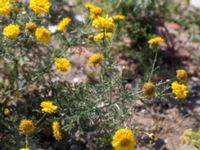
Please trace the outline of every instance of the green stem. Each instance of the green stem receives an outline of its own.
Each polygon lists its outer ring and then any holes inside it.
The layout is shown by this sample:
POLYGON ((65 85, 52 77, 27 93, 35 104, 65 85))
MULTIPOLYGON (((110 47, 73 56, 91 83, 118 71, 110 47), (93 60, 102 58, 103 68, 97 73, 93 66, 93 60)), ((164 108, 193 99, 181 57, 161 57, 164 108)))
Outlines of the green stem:
POLYGON ((28 146, 28 135, 26 135, 25 140, 26 149, 28 146))
POLYGON ((156 49, 156 51, 154 59, 152 68, 150 74, 148 81, 150 81, 154 71, 157 60, 158 53, 158 49, 156 49))
POLYGON ((39 124, 46 118, 47 114, 46 113, 44 114, 43 115, 38 121, 35 125, 37 128, 39 124))

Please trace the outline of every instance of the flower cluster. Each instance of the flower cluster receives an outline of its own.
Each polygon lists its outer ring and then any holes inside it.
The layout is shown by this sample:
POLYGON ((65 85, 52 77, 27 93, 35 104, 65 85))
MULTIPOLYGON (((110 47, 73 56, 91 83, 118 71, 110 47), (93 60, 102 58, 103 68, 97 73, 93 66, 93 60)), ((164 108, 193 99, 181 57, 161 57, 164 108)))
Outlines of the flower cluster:
POLYGON ((174 81, 171 85, 172 89, 172 93, 176 95, 176 99, 183 99, 187 97, 188 92, 185 85, 183 84, 181 84, 176 81, 174 81))
MULTIPOLYGON (((44 27, 40 27, 36 28, 37 27, 35 23, 31 22, 30 22, 25 25, 25 29, 29 31, 32 35, 33 34, 35 33, 36 39, 40 42, 44 43, 48 43, 50 41, 51 35, 50 31, 49 31, 45 28, 44 27)), ((20 30, 19 25, 10 24, 3 29, 3 34, 6 38, 10 39, 14 39, 18 37, 20 33, 20 30)))
POLYGON ((93 20, 92 26, 100 30, 112 30, 116 28, 116 25, 114 23, 112 18, 107 16, 105 17, 98 16, 94 21, 93 20))
POLYGON ((121 129, 117 130, 112 138, 112 145, 115 150, 133 150, 135 145, 136 145, 136 142, 133 135, 132 131, 129 129, 121 129))
POLYGON ((92 20, 92 26, 99 30, 100 31, 102 31, 93 37, 91 34, 91 36, 89 36, 94 38, 95 41, 99 41, 106 38, 110 38, 112 34, 110 31, 113 31, 116 27, 116 23, 115 25, 114 20, 124 20, 125 16, 121 15, 117 15, 110 17, 107 15, 104 17, 103 16, 103 12, 101 8, 97 6, 93 5, 89 3, 86 3, 84 7, 88 9, 90 13, 90 17, 92 20))
MULTIPOLYGON (((50 41, 51 33, 47 29, 43 27, 38 27, 37 29, 37 25, 31 21, 25 24, 25 29, 33 35, 35 35, 36 39, 40 42, 44 43, 48 43, 50 41)), ((30 0, 29 8, 33 10, 36 14, 42 14, 47 13, 49 12, 50 4, 48 0, 30 0)), ((9 39, 13 39, 17 38, 20 34, 20 26, 16 24, 10 24, 5 27, 4 26, 3 33, 4 37, 5 37, 9 39)), ((8 0, 0 0, 0 14, 5 15, 9 14, 11 7, 10 9, 10 4, 8 0)), ((11 2, 15 2, 17 1, 13 1, 11 2)), ((15 8, 14 6, 13 10, 15 8)))
MULTIPOLYGON (((49 13, 50 5, 49 0, 30 0, 29 4, 29 8, 33 11, 23 25, 22 20, 16 21, 19 24, 10 24, 3 28, 3 36, 8 39, 15 39, 24 33, 25 33, 25 36, 21 36, 22 38, 26 38, 23 43, 32 45, 36 44, 30 40, 35 39, 42 43, 49 43, 51 39, 51 32, 46 28, 42 26, 38 26, 39 22, 37 19, 45 14, 49 13), (19 29, 24 27, 24 32, 19 29), (34 17, 31 22, 31 16, 35 16, 34 17), (29 34, 31 38, 28 38, 29 34)), ((105 40, 109 39, 118 25, 118 21, 125 20, 125 16, 121 15, 107 16, 109 15, 104 16, 101 8, 97 6, 88 3, 84 5, 89 11, 90 15, 90 19, 88 24, 95 28, 95 30, 90 30, 93 32, 87 33, 90 34, 92 34, 92 40, 97 46, 102 45, 106 48, 106 42, 105 40), (96 43, 100 41, 100 44, 96 43), (102 44, 101 41, 105 42, 102 44)), ((34 124, 32 120, 28 119, 22 119, 19 124, 19 132, 27 137, 29 135, 37 131, 39 124, 50 114, 56 113, 54 120, 57 116, 60 120, 63 115, 69 109, 64 107, 63 112, 55 113, 58 109, 58 106, 53 103, 55 102, 48 100, 43 100, 40 104, 42 115, 41 119, 39 119, 37 123, 34 124)), ((112 138, 112 145, 115 150, 133 150, 136 144, 136 141, 133 132, 129 129, 118 129, 112 138)), ((187 72, 184 70, 176 70, 176 76, 177 80, 172 83, 170 80, 172 92, 176 97, 176 99, 182 99, 187 97, 188 93, 187 88, 185 84, 187 80, 188 76, 187 72)), ((61 48, 66 48, 65 41, 66 43, 65 33, 66 29, 72 20, 68 17, 65 17, 58 23, 56 27, 59 32, 55 34, 61 34, 61 36, 56 36, 59 40, 63 38, 60 43, 64 45, 63 47, 52 47, 56 51, 47 56, 52 56, 47 59, 57 56, 61 56, 66 55, 60 53, 63 49, 61 48)), ((98 69, 104 58, 103 53, 95 52, 88 58, 86 68, 93 69, 98 69)), ((63 57, 56 57, 53 61, 55 68, 63 72, 69 71, 72 65, 69 60, 63 57)), ((142 89, 137 93, 144 93, 144 96, 151 97, 157 95, 156 89, 160 90, 155 86, 159 85, 149 81, 144 84, 142 89)), ((58 141, 62 140, 62 130, 66 129, 66 124, 62 129, 60 125, 65 124, 64 118, 60 123, 57 121, 52 122, 51 126, 53 133, 53 137, 58 141)), ((0 14, 5 15, 9 14, 12 8, 11 7, 16 0, 0 0, 0 14)), ((148 43, 150 46, 160 44, 158 43, 164 42, 164 39, 158 36, 149 40, 148 43)), ((60 98, 59 94, 54 93, 55 88, 48 88, 47 94, 42 93, 42 96, 50 96, 52 91, 52 97, 60 98)), ((5 118, 10 115, 10 110, 7 108, 3 108, 2 111, 5 118)), ((83 38, 88 35, 84 30, 82 30, 79 37, 83 38), (83 36, 81 34, 84 33, 83 36)), ((151 133, 146 135, 151 139, 155 139, 156 138, 155 134, 151 133)), ((109 92, 111 95, 109 101, 113 105, 112 100, 115 102, 112 97, 113 91, 109 92)), ((20 148, 20 150, 29 150, 27 142, 25 148, 20 148)), ((58 90, 66 92, 68 89, 57 88, 58 90)), ((100 79, 108 75, 103 72, 100 79)), ((73 100, 78 98, 78 94, 74 94, 73 100)), ((70 39, 68 43, 72 42, 74 44, 74 39, 70 39)), ((86 45, 85 42, 81 42, 81 46, 86 45)), ((74 35, 77 35, 76 30, 73 30, 74 35)), ((80 46, 77 39, 76 46, 80 46)), ((69 110, 71 115, 75 112, 69 110)), ((58 101, 59 106, 66 103, 59 103, 58 101)), ((111 53, 106 53, 105 57, 110 54, 111 53)), ((106 51, 104 52, 109 52, 109 47, 106 51)), ((109 63, 105 62, 104 64, 110 64, 110 60, 109 63)), ((46 76, 45 71, 42 75, 46 76)), ((87 105, 90 106, 94 106, 94 109, 96 105, 87 105)), ((65 94, 60 94, 62 98, 63 96, 65 94)), ((79 100, 78 103, 83 106, 79 100)), ((50 48, 51 46, 48 46, 48 51, 50 48)), ((103 106, 108 106, 107 103, 103 106)), ((19 42, 24 41, 20 39, 19 42)), ((45 18, 44 20, 45 24, 46 22, 45 18)), ((58 82, 58 88, 60 85, 58 82)), ((84 96, 87 98, 90 96, 84 96)), ((71 106, 77 106, 76 104, 71 106)), ((155 68, 151 69, 154 71, 155 68)), ((87 104, 84 100, 83 102, 87 104)), ((19 45, 21 46, 21 42, 19 45)), ((49 121, 50 119, 46 120, 49 121)))
MULTIPOLYGON (((32 120, 28 119, 24 119, 20 121, 19 128, 20 133, 23 134, 28 135, 32 133, 33 133, 34 130, 37 126, 38 128, 38 125, 43 118, 44 120, 45 115, 45 113, 42 118, 37 122, 35 126, 33 124, 32 120)), ((42 101, 40 105, 41 109, 42 107, 41 111, 46 113, 51 114, 55 112, 58 108, 56 105, 54 105, 52 101, 42 101)), ((56 140, 60 140, 62 139, 60 131, 60 126, 58 122, 56 121, 54 121, 52 125, 53 133, 54 136, 56 140)), ((29 150, 29 148, 20 148, 20 150, 29 150)))
POLYGON ((180 82, 176 81, 172 82, 171 86, 172 90, 172 93, 175 94, 177 100, 178 99, 183 99, 187 97, 188 93, 186 85, 184 84, 187 80, 187 78, 188 76, 186 71, 184 70, 176 70, 176 76, 179 81, 180 82))

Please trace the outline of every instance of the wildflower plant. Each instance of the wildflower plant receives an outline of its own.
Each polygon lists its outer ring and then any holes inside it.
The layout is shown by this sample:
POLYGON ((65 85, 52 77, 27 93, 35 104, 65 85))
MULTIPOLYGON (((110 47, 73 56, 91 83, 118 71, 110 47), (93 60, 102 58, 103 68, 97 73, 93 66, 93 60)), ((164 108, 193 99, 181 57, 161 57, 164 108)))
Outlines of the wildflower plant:
MULTIPOLYGON (((39 143, 37 136, 44 130, 46 126, 50 126, 53 138, 58 141, 69 142, 69 135, 72 139, 76 131, 95 127, 99 134, 106 133, 112 134, 114 129, 122 128, 121 127, 131 113, 125 104, 131 104, 137 99, 149 97, 159 97, 165 95, 170 87, 171 80, 155 83, 151 80, 155 70, 158 50, 157 43, 165 41, 160 39, 150 43, 150 50, 155 49, 155 56, 151 71, 149 73, 149 78, 146 84, 138 90, 133 89, 127 90, 124 84, 126 82, 123 77, 123 68, 116 66, 113 59, 110 55, 112 48, 112 35, 121 27, 115 21, 124 21, 125 16, 113 14, 105 14, 103 8, 90 4, 86 4, 84 8, 88 10, 87 19, 84 23, 77 22, 71 23, 72 19, 68 16, 62 16, 56 24, 56 31, 54 32, 49 29, 51 13, 51 6, 55 6, 48 0, 30 0, 28 4, 17 0, 13 5, 11 1, 4 0, 0 0, 0 15, 3 15, 2 19, 0 39, 0 60, 2 64, 1 69, 3 73, 3 78, 0 84, 0 95, 2 111, 0 118, 1 131, 4 136, 0 143, 6 148, 17 149, 28 150, 32 142, 39 143), (87 50, 89 54, 86 58, 83 71, 87 76, 86 82, 74 82, 74 79, 69 81, 61 79, 55 72, 59 74, 64 74, 64 78, 73 71, 75 62, 71 61, 70 49, 78 48, 83 55, 83 49, 87 50), (21 11, 17 13, 10 10, 16 6, 20 7, 21 11), (164 86, 165 88, 160 91, 156 90, 164 86), (93 40, 87 38, 92 35, 93 40)), ((127 150, 131 149, 135 146, 136 142, 132 129, 120 129, 114 134, 112 145, 117 150, 127 146, 127 150)), ((172 86, 172 89, 177 98, 186 98, 187 94, 186 87, 186 75, 178 72, 177 79, 185 83, 177 83, 177 87, 172 86)))
POLYGON ((195 131, 192 129, 186 129, 182 135, 180 136, 180 140, 183 144, 188 145, 190 145, 196 147, 198 149, 200 149, 200 131, 195 131))

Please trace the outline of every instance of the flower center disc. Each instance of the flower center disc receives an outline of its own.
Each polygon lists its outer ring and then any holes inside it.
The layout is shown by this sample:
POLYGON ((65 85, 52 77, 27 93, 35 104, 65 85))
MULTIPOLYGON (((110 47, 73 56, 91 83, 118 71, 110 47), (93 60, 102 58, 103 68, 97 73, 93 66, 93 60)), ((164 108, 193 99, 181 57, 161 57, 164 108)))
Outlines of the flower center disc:
POLYGON ((128 139, 124 139, 119 143, 123 146, 125 146, 129 145, 130 141, 128 139))

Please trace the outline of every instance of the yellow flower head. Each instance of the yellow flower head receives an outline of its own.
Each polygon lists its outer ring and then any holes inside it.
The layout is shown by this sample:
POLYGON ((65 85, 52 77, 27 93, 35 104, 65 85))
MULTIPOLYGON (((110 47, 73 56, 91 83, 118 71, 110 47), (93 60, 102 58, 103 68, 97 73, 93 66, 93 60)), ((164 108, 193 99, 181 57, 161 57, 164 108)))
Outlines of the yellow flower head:
POLYGON ((89 3, 87 3, 83 6, 85 6, 85 8, 90 9, 95 6, 89 3))
POLYGON ((136 144, 136 140, 135 142, 134 136, 131 130, 129 129, 120 129, 118 130, 117 130, 112 138, 112 145, 115 150, 133 150, 133 149, 136 144))
POLYGON ((13 7, 12 10, 16 13, 18 14, 21 10, 21 8, 17 7, 13 7))
POLYGON ((52 101, 42 101, 40 105, 41 109, 42 107, 42 112, 43 112, 51 114, 55 112, 58 108, 56 105, 54 105, 52 101))
POLYGON ((28 22, 27 24, 26 22, 25 29, 31 33, 32 34, 34 34, 36 30, 37 27, 35 23, 31 22, 28 22))
POLYGON ((60 141, 62 138, 60 131, 60 125, 58 121, 54 121, 52 124, 53 134, 54 138, 58 141, 60 141))
POLYGON ((94 36, 93 35, 89 35, 88 38, 89 40, 93 40, 94 38, 94 36))
POLYGON ((148 82, 143 85, 143 89, 144 95, 150 97, 155 95, 155 91, 156 87, 152 82, 148 82))
POLYGON ((94 40, 97 41, 101 40, 105 38, 110 38, 112 34, 111 32, 102 32, 104 33, 100 33, 94 36, 94 40))
POLYGON ((21 134, 29 134, 33 132, 34 128, 34 126, 32 120, 26 119, 22 119, 24 120, 21 120, 19 127, 19 129, 21 134))
POLYGON ((113 20, 124 20, 125 18, 125 16, 121 15, 114 15, 116 16, 112 16, 113 20))
POLYGON ((116 28, 116 26, 113 22, 113 19, 112 18, 107 16, 104 18, 105 17, 98 16, 97 18, 93 20, 92 26, 94 26, 96 28, 102 30, 100 29, 112 30, 116 28))
POLYGON ((103 59, 103 55, 99 53, 96 53, 91 56, 89 58, 87 63, 91 65, 95 66, 100 63, 103 59))
POLYGON ((58 70, 59 68, 59 70, 64 72, 69 70, 70 64, 70 62, 65 58, 55 58, 54 62, 54 66, 55 65, 58 70))
POLYGON ((152 37, 149 41, 148 39, 148 44, 150 45, 154 45, 164 42, 164 39, 162 37, 158 36, 157 36, 153 38, 152 37))
POLYGON ((185 83, 187 80, 188 75, 186 71, 184 70, 176 70, 176 77, 180 82, 185 83))
POLYGON ((31 150, 28 148, 21 148, 18 150, 31 150))
POLYGON ((51 35, 50 31, 43 27, 38 27, 40 28, 37 28, 35 33, 36 39, 40 42, 44 43, 48 43, 50 41, 51 35))
POLYGON ((146 133, 149 138, 153 140, 157 139, 156 138, 156 135, 153 133, 146 133))
POLYGON ((63 18, 59 23, 57 27, 57 30, 60 31, 65 31, 63 30, 67 27, 71 20, 69 17, 65 17, 67 18, 63 18))
POLYGON ((18 25, 15 25, 11 24, 7 26, 3 29, 3 35, 8 38, 10 39, 14 39, 19 36, 20 32, 20 29, 18 25))
POLYGON ((11 9, 10 5, 9 0, 0 0, 0 15, 8 15, 9 14, 11 9))
POLYGON ((90 18, 92 19, 96 19, 97 17, 102 15, 102 9, 100 7, 93 5, 89 3, 87 3, 85 4, 85 8, 87 8, 89 10, 90 14, 90 18))
POLYGON ((50 5, 49 0, 30 0, 29 8, 33 10, 36 14, 45 14, 49 12, 50 5))
POLYGON ((174 81, 171 85, 173 95, 174 93, 176 97, 176 99, 183 99, 187 97, 188 92, 185 85, 184 84, 180 84, 176 81, 174 81))
POLYGON ((10 114, 10 110, 7 108, 3 108, 3 113, 5 116, 9 116, 10 114))
POLYGON ((96 19, 97 17, 102 15, 102 9, 100 7, 94 6, 90 9, 90 18, 92 19, 96 19))

